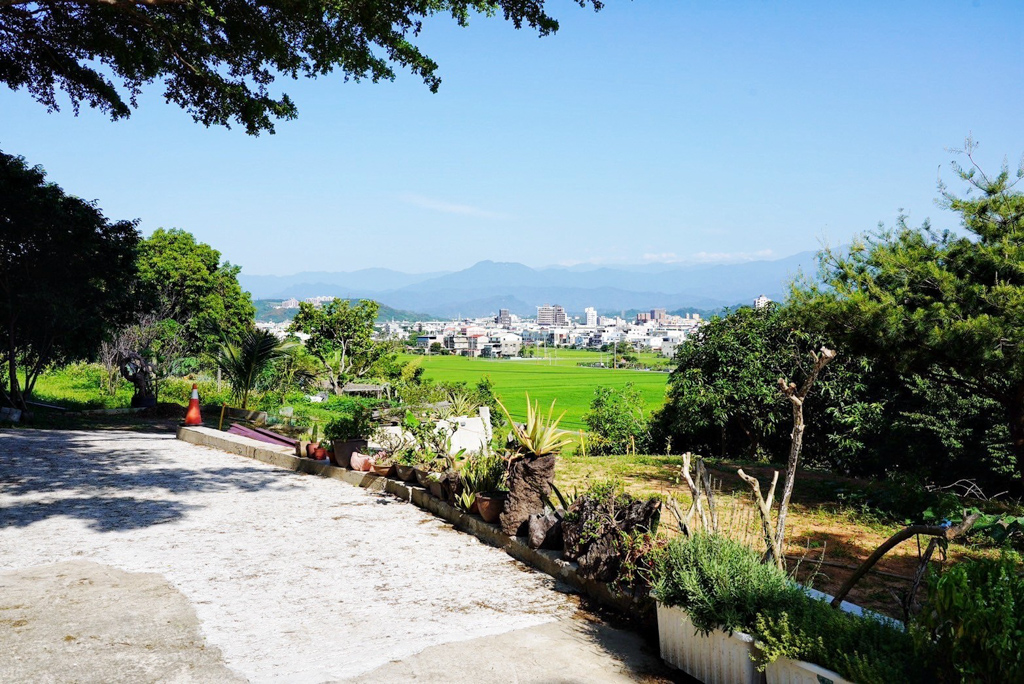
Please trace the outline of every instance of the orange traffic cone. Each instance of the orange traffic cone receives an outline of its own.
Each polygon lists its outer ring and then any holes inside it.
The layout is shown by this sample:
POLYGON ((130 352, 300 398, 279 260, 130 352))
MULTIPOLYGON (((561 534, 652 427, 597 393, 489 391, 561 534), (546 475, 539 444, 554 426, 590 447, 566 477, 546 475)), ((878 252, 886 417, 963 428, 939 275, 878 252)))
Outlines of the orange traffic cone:
POLYGON ((198 392, 197 386, 194 382, 184 424, 187 426, 193 426, 202 425, 202 420, 200 412, 198 392))

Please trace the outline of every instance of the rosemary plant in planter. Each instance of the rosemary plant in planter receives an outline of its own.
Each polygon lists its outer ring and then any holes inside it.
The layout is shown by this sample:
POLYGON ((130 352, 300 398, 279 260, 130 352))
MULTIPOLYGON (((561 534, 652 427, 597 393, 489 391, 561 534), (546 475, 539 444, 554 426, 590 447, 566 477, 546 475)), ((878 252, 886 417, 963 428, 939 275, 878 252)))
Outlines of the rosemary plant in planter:
POLYGON ((721 535, 702 534, 673 540, 657 557, 652 595, 658 602, 658 621, 663 659, 704 682, 759 682, 765 669, 768 682, 855 682, 859 683, 927 681, 929 667, 916 658, 912 640, 898 623, 846 613, 808 595, 803 588, 792 583, 784 571, 762 562, 762 555, 721 535))

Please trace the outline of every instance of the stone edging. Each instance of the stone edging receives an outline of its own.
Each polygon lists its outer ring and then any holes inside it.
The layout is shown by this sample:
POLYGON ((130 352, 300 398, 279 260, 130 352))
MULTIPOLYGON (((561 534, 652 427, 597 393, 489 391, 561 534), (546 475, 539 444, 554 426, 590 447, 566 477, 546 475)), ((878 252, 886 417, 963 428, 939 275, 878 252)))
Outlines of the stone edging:
POLYGON ((272 445, 210 428, 178 426, 177 438, 183 441, 220 450, 259 461, 288 470, 342 480, 348 484, 390 494, 430 512, 452 524, 457 530, 471 534, 488 544, 499 548, 514 558, 566 583, 604 605, 624 613, 641 615, 654 605, 614 591, 605 583, 579 577, 576 564, 562 560, 558 551, 532 549, 521 539, 503 534, 497 526, 486 523, 480 518, 464 512, 432 496, 423 488, 371 473, 354 471, 309 459, 296 457, 292 449, 272 445))

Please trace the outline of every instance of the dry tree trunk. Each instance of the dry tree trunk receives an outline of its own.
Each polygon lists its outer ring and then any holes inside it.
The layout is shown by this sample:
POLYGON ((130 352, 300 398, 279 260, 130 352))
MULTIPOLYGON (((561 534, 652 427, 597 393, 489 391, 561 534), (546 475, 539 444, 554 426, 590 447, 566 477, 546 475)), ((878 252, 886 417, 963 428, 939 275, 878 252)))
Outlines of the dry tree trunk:
POLYGON ((766 496, 762 496, 760 484, 757 479, 744 473, 742 469, 738 469, 738 476, 750 485, 761 518, 763 535, 766 548, 766 558, 772 561, 779 569, 784 569, 784 560, 776 532, 771 520, 771 511, 778 480, 778 471, 773 471, 772 483, 766 496))
POLYGON ((811 371, 798 390, 795 383, 786 383, 783 378, 779 378, 778 383, 783 395, 787 397, 792 405, 794 426, 791 435, 791 446, 782 496, 779 505, 779 511, 776 527, 776 546, 780 551, 784 545, 786 519, 794 485, 796 472, 802 447, 805 426, 803 412, 804 401, 820 373, 836 356, 836 352, 822 345, 820 353, 810 352, 814 363, 811 371))
POLYGON ((836 352, 822 345, 819 353, 811 352, 813 363, 811 371, 799 388, 792 382, 787 383, 784 378, 779 378, 778 382, 781 392, 791 403, 793 414, 793 429, 791 433, 791 446, 786 471, 782 495, 779 501, 779 511, 774 527, 771 520, 771 511, 778 478, 778 471, 774 471, 772 483, 767 496, 762 496, 760 484, 756 478, 747 475, 740 469, 737 474, 750 485, 761 517, 766 547, 766 555, 781 569, 785 568, 783 555, 785 535, 785 525, 801 451, 805 426, 803 412, 804 402, 814 383, 822 371, 836 356, 836 352))
POLYGON ((706 532, 715 533, 719 532, 719 524, 714 502, 714 498, 709 477, 699 456, 694 469, 697 476, 695 480, 691 473, 692 453, 687 452, 682 455, 683 463, 680 469, 680 474, 690 491, 692 500, 690 508, 685 516, 681 513, 675 500, 670 498, 666 503, 666 507, 677 519, 681 532, 687 537, 692 536, 692 523, 695 515, 699 517, 702 527, 706 532), (701 501, 706 499, 707 505, 707 511, 701 501))

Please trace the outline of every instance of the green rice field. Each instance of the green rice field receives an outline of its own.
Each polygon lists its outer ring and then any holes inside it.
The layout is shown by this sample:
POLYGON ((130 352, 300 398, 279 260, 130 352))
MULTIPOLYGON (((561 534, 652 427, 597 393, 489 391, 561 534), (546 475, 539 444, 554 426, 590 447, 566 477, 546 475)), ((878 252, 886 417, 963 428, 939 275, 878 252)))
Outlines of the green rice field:
POLYGON ((411 355, 403 356, 403 360, 420 363, 425 370, 423 377, 437 381, 465 382, 472 385, 487 375, 493 384, 495 392, 517 420, 526 419, 526 392, 532 401, 539 401, 542 409, 546 412, 552 401, 557 400, 555 415, 566 412, 560 427, 571 430, 587 429, 582 418, 588 410, 596 388, 600 386, 622 387, 631 381, 642 392, 650 410, 658 409, 664 402, 668 374, 661 372, 579 367, 578 362, 609 361, 608 355, 591 352, 567 350, 549 350, 547 358, 519 359, 491 359, 454 356, 427 356, 411 355))

